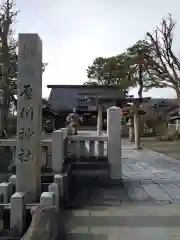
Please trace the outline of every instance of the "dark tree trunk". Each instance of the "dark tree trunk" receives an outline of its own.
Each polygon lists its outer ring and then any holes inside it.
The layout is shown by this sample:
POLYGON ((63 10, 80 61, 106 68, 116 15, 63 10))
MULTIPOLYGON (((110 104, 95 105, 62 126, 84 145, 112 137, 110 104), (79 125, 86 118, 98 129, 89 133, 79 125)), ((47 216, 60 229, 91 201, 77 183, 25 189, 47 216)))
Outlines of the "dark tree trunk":
POLYGON ((8 126, 8 122, 9 108, 10 102, 8 89, 6 88, 7 89, 3 89, 3 96, 1 108, 1 128, 0 137, 5 138, 7 137, 8 126))
POLYGON ((139 69, 139 74, 138 83, 139 87, 138 94, 139 99, 138 103, 136 103, 134 114, 134 123, 135 139, 135 145, 136 149, 140 149, 141 148, 140 143, 140 116, 139 114, 140 106, 142 102, 143 83, 142 68, 142 64, 140 64, 139 69))

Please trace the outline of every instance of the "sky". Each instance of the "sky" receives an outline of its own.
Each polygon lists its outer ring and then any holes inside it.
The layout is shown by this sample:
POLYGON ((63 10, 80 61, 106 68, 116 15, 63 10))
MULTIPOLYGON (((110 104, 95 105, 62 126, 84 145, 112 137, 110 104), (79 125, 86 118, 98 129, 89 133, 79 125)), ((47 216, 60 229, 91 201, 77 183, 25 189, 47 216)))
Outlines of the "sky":
MULTIPOLYGON (((138 40, 142 39, 147 31, 152 31, 159 23, 162 17, 167 16, 170 12, 174 19, 178 22, 174 44, 174 49, 180 54, 180 29, 179 24, 180 16, 179 12, 180 6, 180 0, 174 0, 168 1, 162 0, 153 0, 149 1, 141 0, 60 0, 16 0, 17 8, 21 11, 17 17, 16 33, 38 33, 43 43, 43 61, 48 63, 48 67, 43 75, 43 97, 48 97, 49 91, 46 86, 49 84, 82 84, 87 80, 86 69, 92 63, 95 58, 100 56, 107 57, 119 54, 138 40)), ((170 89, 153 89, 149 92, 144 94, 144 96, 159 97, 175 97, 175 93, 170 89)), ((137 95, 137 89, 133 89, 130 94, 137 95)))

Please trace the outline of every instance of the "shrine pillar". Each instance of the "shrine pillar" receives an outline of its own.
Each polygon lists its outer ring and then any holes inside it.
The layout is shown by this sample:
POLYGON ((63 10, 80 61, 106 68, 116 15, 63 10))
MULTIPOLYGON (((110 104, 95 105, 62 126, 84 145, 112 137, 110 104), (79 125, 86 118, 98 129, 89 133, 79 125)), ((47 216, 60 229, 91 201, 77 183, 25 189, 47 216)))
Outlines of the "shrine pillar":
POLYGON ((17 134, 16 157, 16 192, 27 192, 29 201, 33 201, 37 199, 40 195, 41 173, 41 149, 42 127, 42 44, 41 40, 37 34, 19 34, 19 42, 18 65, 18 87, 17 116, 17 134))

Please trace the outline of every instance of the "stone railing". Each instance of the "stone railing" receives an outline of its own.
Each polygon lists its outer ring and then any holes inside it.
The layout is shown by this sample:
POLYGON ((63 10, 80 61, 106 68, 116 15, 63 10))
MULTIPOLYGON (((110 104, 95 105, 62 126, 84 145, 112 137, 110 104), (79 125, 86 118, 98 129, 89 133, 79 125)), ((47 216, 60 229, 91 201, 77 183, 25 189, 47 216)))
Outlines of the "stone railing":
MULTIPOLYGON (((47 139, 43 139, 41 142, 42 149, 41 162, 42 168, 47 166, 52 167, 54 172, 58 172, 62 170, 62 168, 64 161, 67 157, 77 157, 75 158, 84 157, 92 157, 94 156, 99 157, 103 157, 107 156, 107 147, 108 137, 106 133, 102 133, 99 137, 94 130, 90 132, 83 131, 78 135, 68 135, 68 131, 66 128, 62 128, 53 132, 51 138, 47 139)), ((10 147, 12 153, 12 157, 11 164, 15 166, 16 162, 16 139, 0 139, 0 146, 10 147)))
POLYGON ((86 134, 82 135, 80 135, 68 136, 68 145, 67 150, 68 156, 83 157, 93 157, 91 156, 102 157, 107 156, 107 143, 108 139, 107 134, 103 134, 99 136, 92 133, 91 135, 86 134))
POLYGON ((177 131, 178 132, 180 132, 180 125, 178 124, 168 124, 168 131, 174 132, 173 133, 177 131))
POLYGON ((92 131, 90 132, 83 131, 76 135, 68 135, 68 131, 65 127, 64 129, 57 130, 53 132, 52 137, 52 169, 54 173, 59 172, 62 170, 63 164, 65 161, 65 159, 72 157, 76 158, 83 157, 91 157, 95 156, 98 157, 102 157, 107 156, 107 145, 108 137, 106 133, 100 135, 100 136, 96 134, 97 133, 92 131))
MULTIPOLYGON (((28 191, 18 192, 16 188, 19 178, 15 175, 11 176, 8 182, 4 182, 0 184, 0 191, 1 207, 9 211, 10 217, 10 227, 11 235, 22 236, 27 227, 26 216, 30 208, 34 206, 55 206, 58 211, 68 203, 71 196, 71 191, 73 187, 71 184, 71 172, 69 168, 63 169, 64 163, 68 157, 76 156, 75 158, 89 156, 107 156, 108 161, 110 168, 109 175, 110 173, 110 179, 119 181, 121 178, 121 123, 120 109, 116 107, 108 108, 107 119, 108 119, 107 126, 107 133, 102 133, 99 135, 93 131, 87 132, 81 132, 77 135, 68 135, 68 130, 65 128, 52 132, 52 138, 42 140, 41 143, 42 148, 47 158, 48 152, 52 154, 52 159, 50 163, 46 158, 42 158, 41 163, 42 166, 48 164, 52 166, 50 175, 52 180, 48 181, 45 189, 39 195, 36 202, 32 202, 28 196, 28 191)), ((4 140, 0 139, 0 146, 9 146, 15 149, 16 145, 16 139, 6 139, 4 140)), ((15 160, 13 164, 17 164, 15 160)))
POLYGON ((168 124, 168 134, 171 134, 169 135, 174 134, 175 134, 176 130, 176 124, 168 124))
MULTIPOLYGON (((41 142, 42 149, 41 162, 41 167, 52 167, 52 172, 57 173, 61 172, 66 158, 71 156, 76 157, 103 156, 107 156, 109 164, 112 166, 111 169, 114 169, 114 174, 117 170, 117 174, 120 178, 121 174, 121 123, 120 108, 113 107, 108 109, 107 120, 107 133, 102 133, 101 135, 97 135, 97 133, 92 131, 83 131, 76 135, 68 135, 68 129, 64 128, 57 130, 53 132, 51 137, 45 138, 44 136, 41 142)), ((10 146, 13 152, 13 158, 12 165, 16 165, 15 157, 16 143, 16 138, 12 139, 0 139, 0 145, 5 147, 10 146)))
MULTIPOLYGON (((1 200, 0 207, 2 212, 6 212, 6 218, 11 219, 8 225, 9 236, 18 237, 22 236, 27 228, 27 218, 29 211, 34 207, 49 207, 54 206, 58 213, 64 206, 64 201, 68 201, 68 189, 64 187, 66 187, 63 175, 59 174, 54 176, 54 180, 48 187, 48 191, 41 194, 40 198, 37 202, 33 203, 29 202, 28 195, 27 193, 20 192, 16 192, 16 175, 13 175, 10 177, 8 182, 4 182, 0 184, 0 196, 1 200)), ((3 227, 4 223, 0 229, 0 234, 7 230, 3 227)), ((0 221, 6 221, 3 213, 3 219, 0 221)))
POLYGON ((55 174, 61 172, 66 158, 73 156, 76 158, 83 157, 100 156, 107 156, 108 162, 110 166, 110 177, 113 179, 121 179, 121 134, 122 130, 121 125, 121 119, 120 108, 116 107, 112 107, 107 110, 107 133, 102 133, 99 135, 92 131, 87 131, 81 132, 77 135, 68 135, 68 131, 66 128, 58 130, 53 132, 52 137, 52 170, 55 174))
MULTIPOLYGON (((42 166, 49 165, 51 165, 51 159, 49 159, 48 155, 52 156, 52 139, 50 138, 46 139, 42 139, 41 144, 42 148, 42 152, 41 159, 42 166)), ((10 150, 12 154, 11 157, 12 155, 11 162, 10 160, 11 165, 15 165, 16 163, 15 158, 16 160, 16 138, 12 138, 8 139, 0 139, 0 147, 9 147, 10 150)))

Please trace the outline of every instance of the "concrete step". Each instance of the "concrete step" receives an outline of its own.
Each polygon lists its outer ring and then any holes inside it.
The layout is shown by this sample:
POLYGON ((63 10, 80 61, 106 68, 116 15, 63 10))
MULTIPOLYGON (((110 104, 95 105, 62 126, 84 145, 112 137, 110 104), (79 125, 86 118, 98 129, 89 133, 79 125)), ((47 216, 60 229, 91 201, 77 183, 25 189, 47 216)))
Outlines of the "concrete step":
POLYGON ((87 170, 89 169, 84 170, 86 169, 83 170, 79 169, 74 169, 76 170, 72 170, 72 174, 78 176, 86 176, 91 177, 91 176, 93 177, 98 176, 96 177, 101 176, 109 176, 109 171, 106 169, 101 169, 92 171, 92 169, 87 170))
POLYGON ((81 157, 73 156, 69 156, 66 158, 66 162, 68 163, 81 162, 108 162, 108 158, 107 157, 91 156, 79 156, 81 157))
POLYGON ((92 171, 99 170, 107 170, 109 169, 109 165, 108 162, 94 161, 78 161, 71 163, 71 165, 72 171, 81 170, 83 171, 88 170, 94 170, 92 171))
POLYGON ((114 240, 118 239, 125 240, 145 240, 143 239, 152 240, 156 239, 163 240, 175 240, 180 239, 180 233, 179 222, 180 210, 179 205, 164 204, 162 205, 157 204, 155 205, 147 205, 143 206, 141 205, 123 204, 118 206, 101 206, 93 207, 95 206, 84 207, 80 209, 76 209, 70 212, 70 216, 67 223, 69 227, 69 234, 68 239, 100 239, 105 240, 109 239, 114 240))
POLYGON ((89 171, 72 172, 71 184, 73 187, 76 195, 77 192, 81 192, 83 188, 87 188, 92 187, 99 188, 109 186, 110 181, 109 176, 109 175, 108 171, 103 170, 103 171, 94 172, 94 173, 91 171, 87 172, 89 171))
POLYGON ((98 185, 100 186, 109 181, 109 166, 108 162, 106 158, 96 158, 92 157, 91 160, 88 158, 83 158, 74 160, 76 161, 71 162, 71 167, 73 179, 73 184, 76 185, 77 188, 80 188, 84 186, 93 185, 98 185))

